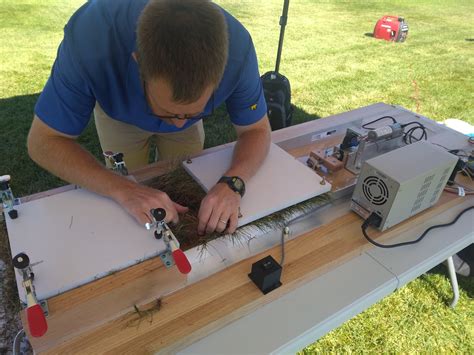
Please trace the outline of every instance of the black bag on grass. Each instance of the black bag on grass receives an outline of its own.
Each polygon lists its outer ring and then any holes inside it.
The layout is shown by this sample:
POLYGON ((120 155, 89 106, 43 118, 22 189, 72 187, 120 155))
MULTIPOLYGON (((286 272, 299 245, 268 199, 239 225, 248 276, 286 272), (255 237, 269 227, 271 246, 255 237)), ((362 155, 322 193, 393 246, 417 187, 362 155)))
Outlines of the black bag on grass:
POLYGON ((272 130, 277 130, 291 125, 293 109, 291 103, 291 88, 289 80, 284 76, 276 72, 272 71, 264 74, 261 78, 267 105, 267 111, 272 130))
POLYGON ((287 21, 287 17, 289 4, 289 0, 284 0, 284 5, 282 15, 280 18, 280 25, 281 27, 276 62, 275 71, 270 71, 261 76, 262 83, 268 111, 267 112, 272 130, 280 129, 291 125, 292 119, 293 108, 291 104, 291 87, 288 79, 283 75, 279 73, 279 68, 285 28, 287 21))

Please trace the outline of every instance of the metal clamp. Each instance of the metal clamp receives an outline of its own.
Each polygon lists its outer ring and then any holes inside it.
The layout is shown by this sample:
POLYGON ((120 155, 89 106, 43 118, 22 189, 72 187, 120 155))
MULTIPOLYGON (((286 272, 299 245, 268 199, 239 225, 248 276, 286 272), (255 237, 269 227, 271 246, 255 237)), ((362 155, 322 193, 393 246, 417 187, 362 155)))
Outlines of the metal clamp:
POLYGON ((160 259, 163 263, 166 268, 170 268, 174 266, 175 264, 171 251, 167 249, 167 250, 160 254, 159 255, 160 259))
POLYGON ((145 226, 148 230, 155 228, 154 233, 155 238, 160 239, 162 238, 167 248, 165 253, 160 254, 161 259, 164 261, 166 267, 170 267, 174 264, 169 263, 169 258, 166 252, 169 254, 181 273, 186 274, 190 272, 192 268, 190 263, 183 251, 180 248, 180 244, 179 242, 165 221, 166 211, 161 208, 149 210, 153 221, 150 223, 146 223, 145 226))
POLYGON ((0 200, 2 204, 3 210, 8 214, 11 219, 16 219, 18 216, 18 211, 13 207, 19 202, 14 196, 10 186, 10 182, 11 178, 10 175, 4 175, 0 177, 0 200))
POLYGON ((128 169, 123 159, 124 155, 123 153, 119 152, 120 153, 115 153, 111 151, 107 151, 103 152, 104 157, 108 160, 112 167, 112 170, 115 171, 121 175, 126 176, 128 175, 128 169))
POLYGON ((21 275, 23 280, 22 283, 26 293, 26 315, 30 332, 33 337, 40 337, 44 335, 48 328, 46 320, 46 316, 49 312, 47 304, 43 302, 43 304, 37 300, 36 294, 33 282, 35 276, 32 267, 40 263, 41 262, 30 264, 30 258, 24 253, 18 253, 13 259, 13 265, 21 275), (45 312, 45 307, 47 311, 45 312))

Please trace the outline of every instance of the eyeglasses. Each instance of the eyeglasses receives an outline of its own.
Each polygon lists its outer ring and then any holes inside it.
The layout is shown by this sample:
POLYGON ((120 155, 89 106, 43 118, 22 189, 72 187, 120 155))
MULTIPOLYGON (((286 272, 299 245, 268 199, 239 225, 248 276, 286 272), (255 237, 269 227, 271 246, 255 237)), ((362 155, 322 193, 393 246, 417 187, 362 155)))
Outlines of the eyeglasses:
POLYGON ((211 113, 207 114, 204 114, 204 111, 196 115, 191 115, 187 114, 181 115, 176 114, 174 115, 157 115, 152 111, 150 103, 148 97, 146 88, 146 84, 147 83, 143 82, 143 90, 146 102, 147 102, 147 106, 148 114, 149 114, 159 119, 175 119, 180 120, 197 119, 195 120, 205 119, 211 117, 214 113, 214 91, 211 97, 211 113))

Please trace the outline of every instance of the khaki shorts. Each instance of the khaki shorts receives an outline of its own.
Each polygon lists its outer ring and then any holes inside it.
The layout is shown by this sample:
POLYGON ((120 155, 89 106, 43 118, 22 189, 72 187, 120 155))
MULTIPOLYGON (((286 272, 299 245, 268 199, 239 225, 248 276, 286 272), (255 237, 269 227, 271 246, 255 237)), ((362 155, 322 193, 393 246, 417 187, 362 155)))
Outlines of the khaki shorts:
MULTIPOLYGON (((97 103, 94 109, 94 117, 100 143, 103 151, 122 152, 128 169, 132 170, 147 165, 149 162, 151 143, 155 143, 156 149, 155 160, 159 159, 161 160, 182 159, 202 151, 205 137, 202 120, 182 131, 174 133, 156 133, 143 130, 135 126, 122 122, 113 119, 106 114, 97 103)), ((107 160, 105 164, 110 164, 107 160)))

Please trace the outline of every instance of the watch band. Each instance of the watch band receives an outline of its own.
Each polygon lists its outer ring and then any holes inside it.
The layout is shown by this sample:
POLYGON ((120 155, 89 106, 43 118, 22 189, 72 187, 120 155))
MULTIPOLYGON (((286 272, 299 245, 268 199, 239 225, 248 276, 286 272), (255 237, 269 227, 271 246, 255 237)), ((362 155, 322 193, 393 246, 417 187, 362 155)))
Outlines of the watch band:
POLYGON ((224 183, 228 185, 231 189, 232 190, 237 193, 242 197, 244 196, 245 192, 245 184, 243 180, 240 177, 236 176, 223 176, 219 179, 218 183, 224 183))

